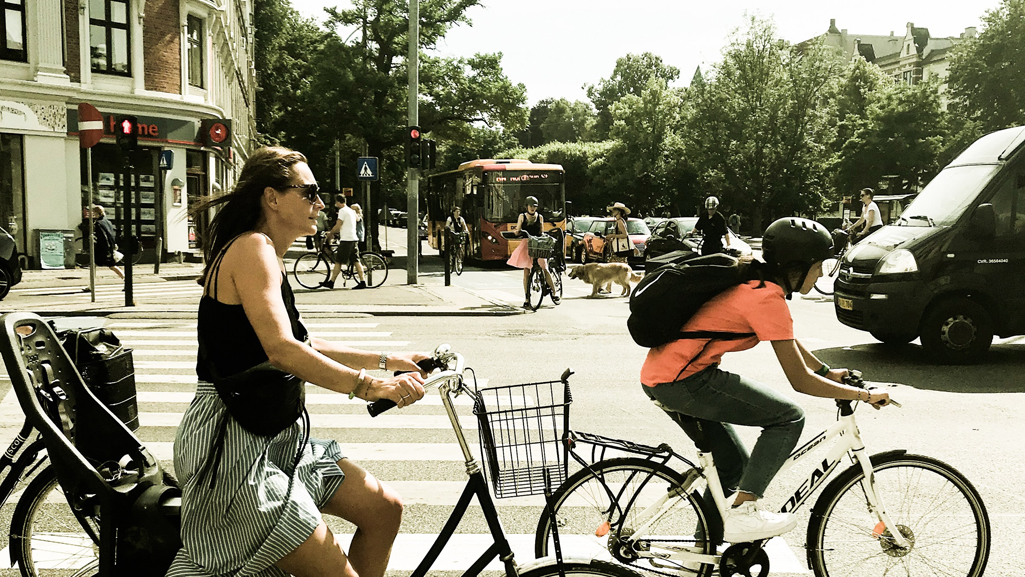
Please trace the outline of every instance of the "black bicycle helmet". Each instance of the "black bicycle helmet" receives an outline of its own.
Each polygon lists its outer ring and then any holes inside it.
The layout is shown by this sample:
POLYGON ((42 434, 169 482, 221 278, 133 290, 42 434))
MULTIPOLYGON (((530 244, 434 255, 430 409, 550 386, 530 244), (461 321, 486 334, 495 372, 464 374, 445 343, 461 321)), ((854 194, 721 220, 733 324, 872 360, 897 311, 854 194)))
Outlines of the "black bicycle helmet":
POLYGON ((528 196, 525 200, 525 205, 528 206, 538 206, 539 203, 537 198, 533 196, 528 196))
MULTIPOLYGON (((794 268, 803 272, 797 287, 802 286, 812 265, 833 256, 833 240, 827 229, 821 224, 812 220, 796 217, 787 217, 775 221, 766 230, 763 236, 762 249, 763 261, 784 273, 794 268)), ((783 274, 788 299, 794 289, 789 286, 789 276, 783 274)))

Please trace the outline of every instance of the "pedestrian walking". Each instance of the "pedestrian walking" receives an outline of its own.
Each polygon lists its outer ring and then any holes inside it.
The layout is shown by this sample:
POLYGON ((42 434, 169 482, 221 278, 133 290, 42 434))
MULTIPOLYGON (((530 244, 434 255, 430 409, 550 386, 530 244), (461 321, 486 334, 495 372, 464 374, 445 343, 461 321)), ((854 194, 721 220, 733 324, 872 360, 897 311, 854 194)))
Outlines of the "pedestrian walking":
POLYGON ((183 545, 168 572, 167 577, 317 575, 383 577, 402 518, 402 500, 393 489, 344 457, 336 441, 309 438, 309 418, 304 406, 303 381, 366 400, 389 399, 404 408, 423 397, 423 377, 415 363, 427 354, 370 352, 347 347, 309 335, 297 310, 281 259, 297 238, 315 233, 317 212, 323 208, 315 179, 301 153, 278 147, 257 149, 245 163, 233 192, 192 207, 193 215, 220 206, 212 221, 204 254, 207 264, 200 280, 204 287, 198 318, 197 392, 179 425, 174 444, 174 469, 182 488, 181 533, 183 545), (345 518, 357 528, 347 552, 322 519, 323 513, 345 518), (412 371, 379 379, 366 373, 372 369, 412 371))
POLYGON ((336 251, 334 266, 329 280, 323 281, 320 285, 326 288, 334 288, 334 284, 341 271, 342 266, 354 265, 359 283, 353 287, 353 291, 367 288, 365 281, 365 272, 359 257, 357 225, 359 220, 354 210, 347 205, 347 198, 340 194, 335 196, 335 206, 338 212, 336 222, 332 229, 326 235, 327 240, 337 236, 339 241, 336 251))

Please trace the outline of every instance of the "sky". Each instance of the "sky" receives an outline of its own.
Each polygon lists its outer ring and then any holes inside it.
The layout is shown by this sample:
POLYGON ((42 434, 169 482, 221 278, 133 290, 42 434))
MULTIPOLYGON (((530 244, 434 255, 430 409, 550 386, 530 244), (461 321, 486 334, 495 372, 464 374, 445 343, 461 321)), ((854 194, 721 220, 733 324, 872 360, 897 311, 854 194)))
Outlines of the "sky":
MULTIPOLYGON (((745 15, 772 19, 781 38, 796 43, 827 32, 831 20, 851 34, 904 36, 908 22, 928 29, 932 37, 960 36, 968 26, 980 28, 983 13, 999 6, 1001 0, 865 0, 840 2, 821 0, 619 0, 484 0, 483 6, 470 9, 467 14, 474 24, 454 27, 437 47, 437 55, 454 57, 501 52, 504 72, 512 82, 526 85, 529 105, 548 97, 587 100, 584 84, 595 84, 611 75, 617 59, 630 53, 652 52, 680 70, 680 86, 688 85, 697 67, 706 70, 718 60, 732 33, 746 24, 745 15)), ((323 6, 349 7, 347 0, 291 0, 293 7, 303 15, 323 21, 323 6)))

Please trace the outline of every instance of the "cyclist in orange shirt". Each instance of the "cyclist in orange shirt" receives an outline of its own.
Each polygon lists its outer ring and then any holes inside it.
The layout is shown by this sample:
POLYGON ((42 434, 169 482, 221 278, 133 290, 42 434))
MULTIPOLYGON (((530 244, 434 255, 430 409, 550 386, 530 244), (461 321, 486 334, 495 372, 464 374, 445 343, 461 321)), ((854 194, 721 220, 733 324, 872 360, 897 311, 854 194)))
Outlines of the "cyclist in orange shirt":
POLYGON ((749 349, 761 341, 771 342, 778 360, 794 390, 816 397, 867 401, 878 409, 889 401, 887 393, 874 390, 867 391, 841 383, 847 369, 832 369, 820 361, 793 336, 793 322, 786 302, 793 292, 808 293, 822 273, 822 262, 831 255, 832 241, 828 231, 819 223, 801 218, 779 219, 766 229, 763 239, 764 262, 748 258, 741 262, 749 281, 730 288, 709 300, 680 330, 753 333, 751 337, 732 339, 680 339, 650 350, 641 371, 644 392, 690 434, 697 427, 711 450, 726 492, 736 492, 734 503, 724 519, 724 539, 733 543, 765 539, 785 533, 796 526, 794 515, 760 510, 756 503, 797 444, 805 421, 802 407, 769 387, 718 368, 724 353, 749 349), (762 427, 761 435, 749 454, 734 431, 733 425, 762 427))

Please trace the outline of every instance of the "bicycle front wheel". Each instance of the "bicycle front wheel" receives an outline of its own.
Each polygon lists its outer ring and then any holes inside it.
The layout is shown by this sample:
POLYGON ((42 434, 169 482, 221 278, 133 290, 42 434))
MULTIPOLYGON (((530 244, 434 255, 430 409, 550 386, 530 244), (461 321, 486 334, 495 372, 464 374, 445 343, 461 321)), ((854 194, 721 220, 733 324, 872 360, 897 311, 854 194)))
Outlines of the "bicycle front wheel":
POLYGON ((20 499, 12 520, 10 545, 15 551, 16 558, 22 577, 73 577, 97 574, 99 564, 99 517, 78 517, 70 507, 51 467, 47 467, 41 471, 28 486, 20 499))
POLYGON ((563 295, 563 287, 562 274, 558 268, 553 268, 550 272, 554 287, 553 301, 556 305, 560 303, 563 295))
POLYGON ((814 289, 825 296, 829 296, 833 295, 834 289, 834 283, 838 274, 841 262, 839 258, 828 258, 822 262, 822 276, 817 280, 813 286, 814 289))
POLYGON ((872 457, 874 488, 884 504, 890 519, 911 545, 906 549, 899 547, 890 536, 890 532, 870 510, 866 494, 870 490, 861 467, 856 465, 845 471, 826 487, 812 510, 807 539, 809 563, 818 577, 935 575, 981 577, 988 560, 991 536, 988 515, 978 492, 964 476, 951 466, 930 457, 895 453, 872 457))
POLYGON ((528 300, 531 309, 535 311, 541 307, 547 285, 544 275, 544 271, 539 266, 535 264, 530 274, 528 286, 529 293, 528 300))
POLYGON ((463 271, 464 249, 462 244, 459 244, 454 251, 454 270, 457 275, 461 275, 463 271))
POLYGON ((548 564, 521 572, 519 577, 554 577, 562 575, 569 576, 579 576, 594 575, 612 577, 638 577, 639 574, 621 565, 591 559, 588 563, 578 562, 564 562, 561 568, 553 561, 548 564))
MULTIPOLYGON (((622 563, 643 573, 697 575, 705 577, 711 574, 714 566, 685 560, 657 558, 685 552, 714 555, 718 532, 713 529, 712 515, 701 496, 694 489, 658 505, 672 488, 683 486, 686 477, 665 465, 640 458, 617 458, 599 462, 570 476, 553 494, 553 505, 562 551, 565 556, 591 558, 622 563), (650 517, 651 521, 642 535, 636 532, 650 517)), ((542 557, 554 554, 549 515, 543 514, 535 534, 535 556, 542 557)))
POLYGON ((309 289, 321 288, 321 283, 327 281, 329 277, 331 267, 329 262, 321 255, 314 253, 308 253, 301 256, 295 261, 293 269, 293 275, 300 286, 309 289))
POLYGON ((375 253, 368 253, 360 254, 361 262, 364 268, 366 283, 369 288, 375 288, 381 286, 385 281, 388 274, 388 270, 386 262, 383 257, 375 253))

